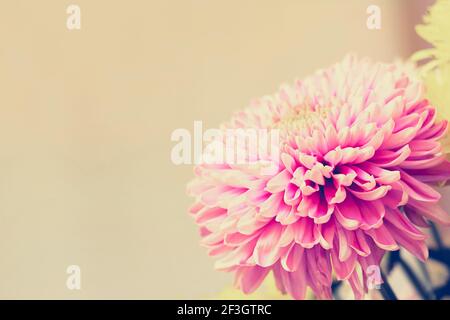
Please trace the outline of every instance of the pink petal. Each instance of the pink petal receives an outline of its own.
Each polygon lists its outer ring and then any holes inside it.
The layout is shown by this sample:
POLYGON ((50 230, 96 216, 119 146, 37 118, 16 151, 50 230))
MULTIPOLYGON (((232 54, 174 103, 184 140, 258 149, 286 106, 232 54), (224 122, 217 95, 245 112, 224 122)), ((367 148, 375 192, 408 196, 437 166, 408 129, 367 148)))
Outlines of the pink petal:
POLYGON ((280 255, 280 250, 278 244, 283 231, 283 227, 278 223, 271 223, 270 225, 266 226, 261 234, 258 239, 253 253, 253 257, 256 263, 260 266, 264 267, 268 267, 272 265, 279 259, 280 255))
POLYGON ((344 187, 340 187, 336 188, 332 183, 329 182, 328 181, 324 187, 324 193, 326 202, 331 205, 334 204, 341 203, 345 200, 346 196, 346 192, 344 187))
POLYGON ((404 191, 403 187, 400 183, 396 182, 391 185, 392 189, 387 193, 381 201, 387 206, 394 209, 407 203, 408 199, 408 194, 404 191))
POLYGON ((359 255, 362 256, 368 256, 371 252, 371 251, 366 239, 366 236, 363 231, 357 230, 356 231, 347 233, 350 247, 359 255))
POLYGON ((336 243, 337 241, 338 247, 339 259, 341 262, 346 260, 351 256, 352 252, 351 248, 349 244, 350 235, 349 237, 350 232, 340 227, 337 227, 337 238, 335 238, 336 243))
POLYGON ((304 196, 301 201, 297 209, 300 216, 305 217, 315 213, 316 212, 319 205, 320 198, 320 194, 317 192, 309 196, 304 196))
POLYGON ((360 300, 362 300, 364 296, 364 288, 362 284, 358 274, 356 270, 354 270, 348 279, 348 281, 351 287, 355 297, 355 299, 360 300))
POLYGON ((198 224, 202 224, 212 219, 219 217, 223 217, 226 215, 227 211, 226 209, 218 207, 213 207, 211 208, 205 207, 197 213, 196 218, 197 219, 195 219, 198 224))
POLYGON ((322 185, 326 184, 325 183, 325 180, 323 175, 320 169, 316 166, 314 166, 311 170, 307 170, 305 173, 304 178, 312 181, 317 184, 322 185))
POLYGON ((296 233, 295 223, 293 224, 287 225, 283 230, 282 234, 279 240, 279 245, 280 247, 284 247, 289 246, 294 242, 296 233))
POLYGON ((300 200, 301 191, 300 190, 295 184, 290 183, 287 187, 284 193, 283 201, 288 205, 292 205, 293 206, 298 205, 298 204, 300 200))
POLYGON ((424 216, 429 219, 438 223, 448 226, 450 225, 450 217, 447 212, 444 211, 438 204, 434 203, 423 202, 414 200, 415 199, 410 199, 407 205, 413 208, 419 212, 424 216))
POLYGON ((324 160, 328 162, 331 166, 335 166, 341 162, 342 158, 341 148, 337 146, 336 150, 332 150, 327 153, 324 157, 324 160))
POLYGON ((337 174, 333 174, 333 179, 335 183, 335 185, 340 186, 350 186, 353 182, 357 175, 356 176, 356 172, 352 171, 350 171, 346 174, 342 174, 342 173, 337 174))
POLYGON ((215 256, 220 257, 218 256, 223 256, 231 251, 234 248, 228 247, 226 246, 222 243, 215 246, 211 246, 209 252, 208 250, 208 255, 213 257, 215 256))
POLYGON ((202 208, 203 210, 204 206, 201 202, 197 202, 195 203, 188 209, 189 213, 193 215, 194 217, 202 208))
POLYGON ((245 188, 220 187, 215 187, 203 193, 201 199, 203 203, 209 206, 221 206, 225 207, 228 202, 238 196, 246 192, 245 188))
POLYGON ((237 233, 226 234, 224 238, 224 244, 228 246, 234 247, 241 246, 258 237, 261 233, 261 231, 259 231, 251 235, 246 235, 236 232, 237 233))
POLYGON ((306 168, 311 169, 317 161, 317 159, 313 156, 307 155, 302 153, 302 154, 299 155, 299 159, 300 163, 306 167, 306 168))
POLYGON ((423 182, 433 182, 444 181, 450 178, 450 162, 446 160, 439 164, 435 166, 430 168, 417 170, 413 169, 407 170, 408 173, 412 175, 417 179, 423 182))
POLYGON ((271 268, 265 268, 257 266, 250 267, 240 267, 236 273, 236 277, 235 281, 237 285, 245 294, 249 294, 255 291, 261 284, 267 275, 271 268))
POLYGON ((416 228, 413 224, 400 210, 396 209, 388 209, 385 218, 388 221, 404 234, 408 235, 409 238, 417 240, 422 240, 426 239, 426 235, 422 233, 419 229, 416 228))
POLYGON ((369 146, 370 147, 360 148, 360 149, 357 156, 352 162, 354 164, 359 164, 364 162, 370 159, 374 156, 375 152, 375 150, 373 147, 369 146))
POLYGON ((421 116, 416 119, 417 122, 414 127, 409 127, 402 130, 398 132, 392 134, 389 138, 390 139, 385 140, 382 145, 382 148, 387 149, 393 149, 406 145, 415 137, 419 130, 422 124, 423 124, 424 116, 421 116))
POLYGON ((244 265, 251 256, 252 256, 254 248, 256 244, 256 239, 255 239, 242 246, 238 247, 220 259, 215 262, 214 267, 218 270, 227 270, 227 269, 235 266, 244 265))
POLYGON ((315 223, 318 224, 326 223, 330 218, 334 210, 334 205, 328 205, 323 195, 319 196, 317 202, 317 206, 314 210, 310 210, 307 215, 311 218, 313 218, 315 223))
POLYGON ((295 241, 301 245, 305 248, 311 248, 319 242, 319 234, 317 225, 313 221, 312 219, 308 218, 302 218, 294 224, 295 236, 295 241))
POLYGON ((336 205, 335 212, 336 217, 339 223, 347 229, 349 230, 353 230, 359 227, 361 223, 362 219, 359 206, 352 196, 347 195, 346 199, 340 204, 336 205))
POLYGON ((447 130, 448 122, 449 121, 445 120, 437 124, 436 124, 429 130, 419 134, 416 138, 418 139, 433 140, 438 140, 442 138, 445 134, 447 130))
POLYGON ((297 270, 300 265, 301 259, 303 258, 304 248, 299 245, 295 243, 293 243, 289 248, 283 255, 281 259, 281 264, 284 270, 291 272, 293 272, 297 270))
POLYGON ((400 229, 396 228, 392 223, 386 222, 386 226, 391 232, 391 233, 395 239, 400 245, 411 253, 419 259, 424 262, 428 259, 428 249, 424 241, 425 240, 418 240, 410 238, 407 234, 403 233, 400 229))
POLYGON ((304 299, 306 292, 306 276, 307 272, 306 263, 305 259, 301 259, 298 267, 297 271, 291 272, 283 271, 287 276, 287 282, 289 282, 289 287, 288 291, 294 299, 300 300, 304 299))
POLYGON ((288 170, 283 170, 275 176, 269 180, 265 189, 267 191, 271 193, 277 193, 285 190, 292 177, 288 170))
POLYGON ((300 217, 296 214, 296 211, 294 207, 289 206, 282 203, 279 208, 278 213, 275 219, 278 222, 283 225, 289 225, 296 222, 300 217))
POLYGON ((275 217, 277 213, 279 207, 282 201, 284 194, 282 193, 275 193, 277 194, 272 194, 269 198, 260 205, 260 208, 259 215, 263 217, 270 218, 275 217))
POLYGON ((374 176, 376 182, 382 185, 388 184, 392 184, 400 179, 400 172, 396 170, 390 170, 384 169, 369 162, 367 162, 363 164, 362 163, 361 168, 369 173, 369 174, 374 176))
POLYGON ((397 244, 395 240, 387 228, 383 225, 382 224, 379 228, 375 229, 366 230, 365 232, 372 238, 377 245, 379 247, 385 250, 390 251, 394 251, 399 249, 397 244))
POLYGON ((208 234, 203 234, 202 237, 201 242, 200 240, 201 245, 208 246, 206 247, 214 246, 220 243, 223 243, 223 235, 217 232, 211 232, 208 234))
POLYGON ((350 188, 348 190, 359 199, 367 201, 372 201, 380 199, 384 197, 391 188, 392 187, 388 185, 386 186, 380 186, 370 191, 357 191, 350 188))
POLYGON ((403 162, 407 159, 411 152, 408 145, 406 145, 400 149, 396 151, 392 151, 388 150, 378 151, 372 159, 372 163, 379 166, 384 168, 396 166, 400 165, 403 162))
POLYGON ((399 164, 399 168, 400 167, 404 169, 426 169, 434 167, 439 165, 445 161, 446 161, 446 155, 441 155, 439 156, 433 156, 422 159, 421 158, 417 159, 410 159, 406 160, 399 164))
POLYGON ((356 259, 357 255, 353 253, 350 256, 346 261, 342 262, 338 257, 337 250, 335 249, 331 249, 331 260, 333 267, 333 268, 336 273, 337 278, 340 280, 345 280, 349 278, 354 270, 356 265, 356 259))
POLYGON ((361 215, 362 218, 361 229, 366 230, 370 229, 377 228, 383 223, 383 218, 385 215, 385 207, 381 201, 370 201, 360 205, 361 215))
POLYGON ((411 222, 415 225, 419 227, 428 228, 431 226, 429 224, 424 217, 411 207, 406 206, 403 208, 406 215, 411 222))
MULTIPOLYGON (((365 171, 361 169, 362 165, 360 165, 360 167, 353 166, 348 168, 351 168, 357 175, 354 181, 354 183, 358 186, 364 191, 369 191, 373 189, 376 185, 376 182, 374 177, 365 171)), ((346 168, 341 168, 341 170, 345 169, 346 168)))
POLYGON ((336 229, 335 228, 335 224, 334 220, 330 220, 330 221, 326 223, 319 226, 319 242, 323 248, 327 250, 332 248, 333 246, 334 237, 336 229))
POLYGON ((281 160, 288 171, 289 173, 293 174, 297 165, 296 165, 295 161, 293 157, 287 153, 282 153, 281 156, 281 160))
POLYGON ((331 265, 330 260, 328 255, 321 252, 319 247, 307 251, 306 255, 306 264, 308 275, 308 283, 320 300, 323 296, 330 296, 324 288, 331 288, 332 279, 331 272, 331 265))
POLYGON ((251 209, 253 210, 250 210, 241 217, 237 224, 237 231, 238 231, 243 234, 249 235, 253 233, 266 225, 270 219, 271 218, 257 218, 257 213, 255 209, 251 209))
POLYGON ((411 151, 410 157, 414 157, 414 158, 426 156, 433 155, 441 151, 441 145, 440 143, 436 141, 424 140, 414 140, 409 143, 409 144, 411 151))
POLYGON ((284 273, 284 272, 279 262, 272 267, 276 287, 283 295, 287 293, 287 290, 283 282, 283 278, 282 273, 284 273))

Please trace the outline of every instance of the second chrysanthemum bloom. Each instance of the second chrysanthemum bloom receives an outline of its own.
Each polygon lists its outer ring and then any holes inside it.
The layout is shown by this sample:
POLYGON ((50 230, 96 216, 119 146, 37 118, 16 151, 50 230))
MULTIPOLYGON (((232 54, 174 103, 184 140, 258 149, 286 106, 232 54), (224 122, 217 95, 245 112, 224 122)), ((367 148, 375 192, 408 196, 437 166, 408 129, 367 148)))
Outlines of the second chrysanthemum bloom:
POLYGON ((272 175, 260 174, 248 165, 226 163, 209 165, 201 164, 195 168, 196 178, 189 186, 189 192, 196 200, 190 211, 200 227, 202 242, 216 259, 216 268, 235 273, 237 285, 245 292, 251 292, 259 286, 269 272, 273 272, 279 289, 298 299, 304 299, 306 287, 310 287, 318 298, 332 298, 331 288, 333 272, 339 280, 348 280, 357 298, 361 298, 366 290, 366 279, 369 266, 378 265, 385 252, 404 248, 423 261, 427 258, 426 235, 417 227, 427 227, 427 219, 444 224, 450 224, 449 216, 437 205, 441 195, 429 185, 450 178, 450 166, 441 151, 440 138, 446 133, 447 123, 435 121, 436 111, 423 96, 422 84, 401 65, 374 63, 349 56, 341 62, 291 86, 283 87, 277 94, 255 101, 254 105, 236 114, 225 128, 280 129, 280 158, 272 175))

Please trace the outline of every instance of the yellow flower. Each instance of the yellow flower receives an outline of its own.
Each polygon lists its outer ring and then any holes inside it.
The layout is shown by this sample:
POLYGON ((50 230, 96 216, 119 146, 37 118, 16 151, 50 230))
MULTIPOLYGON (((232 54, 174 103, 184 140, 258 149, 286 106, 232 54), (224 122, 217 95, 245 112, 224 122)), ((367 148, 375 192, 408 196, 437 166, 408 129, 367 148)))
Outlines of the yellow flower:
MULTIPOLYGON (((438 110, 438 118, 450 120, 450 0, 438 0, 428 11, 423 20, 424 24, 416 26, 416 31, 422 38, 430 43, 434 47, 416 52, 411 58, 413 62, 425 62, 420 68, 426 87, 427 97, 438 110)), ((447 137, 442 141, 445 153, 450 154, 450 135, 447 134, 447 137)))

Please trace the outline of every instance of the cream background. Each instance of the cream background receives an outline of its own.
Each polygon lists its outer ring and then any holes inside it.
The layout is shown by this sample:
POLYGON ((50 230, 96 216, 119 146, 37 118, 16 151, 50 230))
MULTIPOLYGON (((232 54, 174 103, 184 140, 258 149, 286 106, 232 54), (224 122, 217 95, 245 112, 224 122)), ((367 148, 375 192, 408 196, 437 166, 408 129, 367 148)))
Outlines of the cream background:
POLYGON ((339 60, 349 51, 388 61, 398 57, 407 57, 418 45, 412 26, 417 23, 427 1, 415 0, 276 1, 170 0, 166 1, 48 0, 33 1, 0 0, 0 298, 195 298, 212 296, 231 280, 231 276, 214 271, 204 249, 199 247, 196 227, 185 211, 191 201, 185 194, 185 184, 193 174, 190 166, 176 167, 170 161, 170 133, 177 128, 192 128, 193 120, 203 120, 206 127, 213 127, 229 117, 231 112, 246 105, 251 98, 274 92, 282 82, 289 81, 339 60), (369 4, 379 4, 382 10, 382 30, 373 32, 366 28, 366 9, 369 4), (82 268, 82 291, 70 291, 65 287, 67 265, 76 264, 82 268), (81 6, 82 27, 80 31, 66 30, 66 7, 72 2, 81 6))

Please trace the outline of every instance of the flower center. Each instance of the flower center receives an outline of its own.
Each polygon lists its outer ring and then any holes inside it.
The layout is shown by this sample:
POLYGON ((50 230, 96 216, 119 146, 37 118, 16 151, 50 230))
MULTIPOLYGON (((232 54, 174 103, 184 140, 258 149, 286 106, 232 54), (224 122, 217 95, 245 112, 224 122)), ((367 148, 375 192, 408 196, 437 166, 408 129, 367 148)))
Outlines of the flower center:
POLYGON ((317 128, 323 128, 326 121, 329 117, 330 107, 326 107, 318 106, 312 107, 308 105, 296 108, 292 113, 287 115, 282 119, 275 124, 274 127, 280 129, 290 131, 297 131, 311 130, 317 128))

